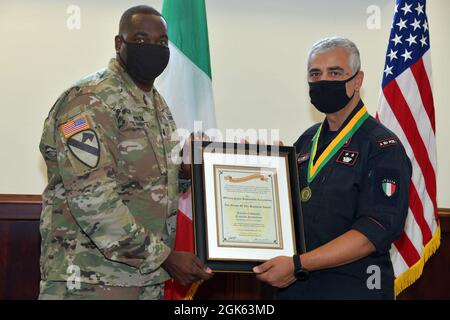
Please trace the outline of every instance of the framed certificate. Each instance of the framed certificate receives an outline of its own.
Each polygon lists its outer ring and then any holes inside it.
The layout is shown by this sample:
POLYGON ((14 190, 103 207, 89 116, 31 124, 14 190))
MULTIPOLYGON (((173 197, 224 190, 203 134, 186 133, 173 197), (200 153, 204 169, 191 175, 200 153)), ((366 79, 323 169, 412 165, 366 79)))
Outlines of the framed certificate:
POLYGON ((196 255, 215 272, 250 272, 255 265, 280 255, 291 256, 305 251, 295 152, 294 147, 257 145, 193 141, 192 146, 192 172, 193 214, 196 255))

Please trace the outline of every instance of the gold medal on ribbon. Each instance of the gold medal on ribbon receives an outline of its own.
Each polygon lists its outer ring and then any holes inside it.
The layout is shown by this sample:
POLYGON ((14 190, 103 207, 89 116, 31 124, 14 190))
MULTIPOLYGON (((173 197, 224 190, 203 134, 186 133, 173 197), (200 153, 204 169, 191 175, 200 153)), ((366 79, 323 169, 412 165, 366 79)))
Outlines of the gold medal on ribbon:
POLYGON ((301 193, 301 201, 305 203, 305 202, 309 201, 312 195, 312 191, 310 187, 308 186, 302 189, 300 195, 301 193))

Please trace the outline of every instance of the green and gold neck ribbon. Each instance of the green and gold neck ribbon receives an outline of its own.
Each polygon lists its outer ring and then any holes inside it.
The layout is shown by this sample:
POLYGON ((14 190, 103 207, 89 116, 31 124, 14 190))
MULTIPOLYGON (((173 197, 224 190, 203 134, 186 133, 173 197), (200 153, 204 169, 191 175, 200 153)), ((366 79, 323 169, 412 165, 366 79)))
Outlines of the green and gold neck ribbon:
POLYGON ((322 127, 323 124, 319 127, 313 139, 310 157, 308 165, 307 180, 308 184, 311 183, 321 170, 336 153, 354 134, 361 126, 369 116, 369 115, 365 106, 363 106, 351 119, 348 123, 331 142, 326 148, 319 156, 316 162, 314 164, 314 160, 316 155, 318 142, 322 127))

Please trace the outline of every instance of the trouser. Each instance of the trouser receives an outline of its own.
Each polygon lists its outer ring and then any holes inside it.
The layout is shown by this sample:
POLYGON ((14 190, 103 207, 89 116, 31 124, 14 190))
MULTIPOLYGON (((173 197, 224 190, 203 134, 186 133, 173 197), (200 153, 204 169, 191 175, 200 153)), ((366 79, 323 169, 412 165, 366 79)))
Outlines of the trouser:
POLYGON ((69 287, 65 281, 40 281, 40 289, 39 300, 159 300, 163 299, 164 291, 164 284, 165 283, 142 287, 130 287, 108 286, 96 284, 92 284, 80 283, 78 288, 69 287))

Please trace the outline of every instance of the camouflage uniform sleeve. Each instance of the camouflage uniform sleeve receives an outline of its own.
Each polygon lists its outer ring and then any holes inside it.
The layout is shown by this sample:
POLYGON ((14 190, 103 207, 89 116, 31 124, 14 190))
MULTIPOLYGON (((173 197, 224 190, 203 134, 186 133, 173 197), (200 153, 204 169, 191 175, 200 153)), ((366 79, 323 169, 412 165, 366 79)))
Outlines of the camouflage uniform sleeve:
POLYGON ((66 198, 72 215, 81 229, 91 240, 107 259, 126 264, 139 269, 142 274, 150 273, 159 268, 170 252, 170 248, 156 235, 138 223, 119 195, 119 184, 117 180, 117 125, 115 117, 110 109, 94 94, 86 94, 70 99, 60 110, 57 117, 57 128, 55 128, 56 149, 58 156, 58 164, 66 192, 66 198))

